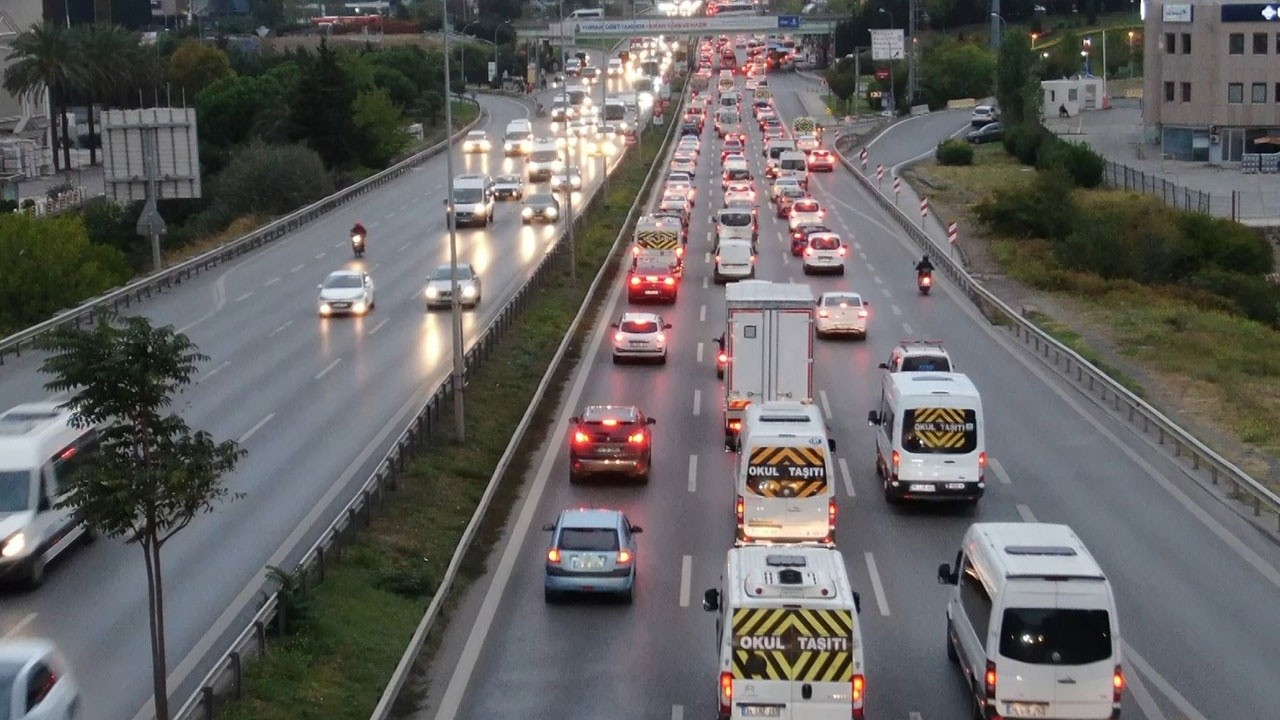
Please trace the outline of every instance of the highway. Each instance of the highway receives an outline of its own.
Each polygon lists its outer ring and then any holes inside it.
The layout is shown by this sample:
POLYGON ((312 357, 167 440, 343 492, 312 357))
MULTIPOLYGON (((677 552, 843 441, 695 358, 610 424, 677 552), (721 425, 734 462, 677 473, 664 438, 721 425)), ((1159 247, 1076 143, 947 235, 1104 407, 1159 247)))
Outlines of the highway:
MULTIPOLYGON (((134 308, 159 324, 171 324, 186 332, 211 359, 177 405, 192 427, 238 440, 250 452, 225 485, 246 497, 220 507, 176 536, 163 550, 171 687, 176 710, 258 607, 265 565, 292 567, 371 472, 409 418, 452 368, 449 311, 425 312, 422 294, 426 275, 449 258, 445 213, 446 159, 443 153, 397 180, 269 245, 134 308), (376 309, 365 317, 321 319, 317 315, 316 288, 329 272, 343 268, 367 268, 377 285, 376 309), (358 218, 370 231, 364 259, 353 259, 346 232, 358 218)), ((77 670, 89 719, 149 718, 151 686, 144 566, 140 551, 119 541, 102 540, 71 552, 49 568, 45 586, 33 593, 6 592, 0 612, 0 634, 53 638, 77 670)), ((472 262, 484 280, 482 304, 464 315, 464 331, 469 345, 550 248, 558 226, 521 226, 518 202, 500 202, 490 229, 458 229, 459 262, 472 262)), ((493 148, 487 156, 454 154, 454 172, 523 173, 523 160, 502 158, 502 134, 508 120, 531 116, 528 106, 508 98, 480 95, 493 148)), ((0 408, 44 398, 39 353, 28 353, 0 367, 0 408)), ((583 171, 589 190, 599 185, 602 163, 592 158, 583 171)), ((537 120, 538 135, 548 135, 548 120, 537 120)), ((550 91, 538 98, 549 108, 550 91)))
MULTIPOLYGON (((1280 664, 1280 549, 1200 490, 1154 448, 1117 425, 1007 341, 944 281, 929 298, 917 295, 912 267, 919 254, 844 168, 811 180, 834 228, 854 244, 844 277, 805 277, 783 241, 785 226, 762 200, 760 278, 808 283, 815 294, 836 289, 858 290, 873 306, 868 341, 817 340, 815 380, 819 403, 839 444, 836 489, 840 510, 837 539, 862 602, 869 718, 940 720, 967 717, 966 689, 944 651, 946 589, 935 582, 937 565, 954 559, 963 530, 974 521, 1045 521, 1071 524, 1107 572, 1115 588, 1129 685, 1124 697, 1124 718, 1243 720, 1276 716, 1280 692, 1275 676, 1280 664), (974 514, 946 507, 894 508, 886 504, 873 468, 873 440, 864 418, 878 400, 878 364, 903 337, 941 339, 984 396, 989 464, 987 492, 974 514)), ((710 283, 710 208, 720 201, 717 142, 708 122, 697 179, 699 193, 679 303, 657 309, 672 326, 668 366, 614 366, 610 361, 606 325, 628 306, 616 287, 555 421, 522 503, 508 521, 506 543, 495 549, 487 576, 465 596, 434 659, 419 720, 519 717, 571 720, 713 718, 717 678, 714 617, 700 609, 702 592, 718 584, 734 531, 732 461, 721 443, 721 383, 714 377, 714 337, 724 329, 723 289, 710 283), (646 531, 639 538, 637 594, 633 605, 595 603, 547 605, 542 592, 546 534, 539 529, 565 507, 618 507, 646 531), (587 403, 637 404, 655 419, 654 475, 647 486, 568 484, 567 419, 587 403)), ((968 113, 953 111, 905 120, 870 144, 870 169, 920 155, 968 122, 968 113)), ((770 76, 782 117, 801 115, 797 94, 814 86, 795 76, 770 76)), ((749 157, 761 179, 760 134, 752 126, 749 157)))

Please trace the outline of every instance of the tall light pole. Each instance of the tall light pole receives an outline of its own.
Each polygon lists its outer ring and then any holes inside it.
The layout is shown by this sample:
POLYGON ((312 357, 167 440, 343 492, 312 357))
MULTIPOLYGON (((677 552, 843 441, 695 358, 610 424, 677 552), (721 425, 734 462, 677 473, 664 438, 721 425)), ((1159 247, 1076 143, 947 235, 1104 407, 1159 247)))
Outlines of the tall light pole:
POLYGON ((446 207, 451 271, 451 302, 453 359, 452 380, 455 426, 455 443, 465 443, 464 388, 465 359, 463 352, 463 333, 458 271, 456 220, 453 202, 454 197, 452 148, 452 113, 449 35, 447 0, 441 0, 444 11, 444 64, 446 111, 446 129, 448 146, 445 153, 447 178, 445 203, 446 207))
MULTIPOLYGON (((465 41, 460 46, 460 58, 463 83, 464 87, 467 83, 467 77, 465 61, 465 41)), ((464 35, 470 27, 478 22, 478 20, 472 20, 464 25, 458 34, 464 35)), ((449 33, 447 21, 445 27, 445 34, 449 33)))
MULTIPOLYGON (((570 267, 570 281, 576 283, 576 251, 574 235, 574 221, 572 203, 571 167, 570 163, 571 153, 568 126, 572 104, 566 103, 562 118, 562 132, 565 140, 563 168, 566 197, 565 230, 568 247, 570 267)), ((567 91, 567 78, 564 74, 564 66, 567 49, 564 33, 564 23, 563 0, 558 3, 560 20, 559 27, 559 36, 560 44, 558 65, 561 69, 561 74, 565 79, 565 84, 561 92, 567 91)))
MULTIPOLYGON (((896 94, 896 90, 894 78, 894 68, 892 56, 889 62, 890 84, 889 94, 890 100, 889 104, 890 110, 896 116, 897 111, 896 94)), ((889 28, 891 31, 896 29, 894 26, 894 19, 891 13, 881 6, 876 12, 884 14, 889 18, 889 28)))
MULTIPOLYGON (((999 64, 997 58, 996 68, 993 77, 993 96, 998 97, 999 89, 999 64)), ((1007 22, 998 14, 993 12, 989 15, 993 20, 998 21, 994 24, 997 28, 1003 26, 1007 33, 1007 22)), ((993 45, 998 54, 999 49, 1003 38, 997 38, 993 45)))

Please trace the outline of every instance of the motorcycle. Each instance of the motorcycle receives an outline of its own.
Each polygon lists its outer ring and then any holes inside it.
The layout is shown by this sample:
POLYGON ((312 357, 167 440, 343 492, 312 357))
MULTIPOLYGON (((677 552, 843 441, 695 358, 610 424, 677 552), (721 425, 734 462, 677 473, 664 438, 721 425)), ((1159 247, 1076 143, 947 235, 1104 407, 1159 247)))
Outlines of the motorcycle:
POLYGON ((720 336, 713 339, 717 346, 717 352, 715 360, 716 374, 717 379, 723 379, 727 367, 728 359, 728 355, 726 351, 724 337, 720 336))
POLYGON ((932 271, 926 270, 918 272, 917 283, 920 294, 925 296, 929 295, 932 285, 932 271))
POLYGON ((361 258, 363 256, 365 248, 365 238, 363 234, 353 234, 351 237, 351 244, 354 256, 357 258, 361 258))

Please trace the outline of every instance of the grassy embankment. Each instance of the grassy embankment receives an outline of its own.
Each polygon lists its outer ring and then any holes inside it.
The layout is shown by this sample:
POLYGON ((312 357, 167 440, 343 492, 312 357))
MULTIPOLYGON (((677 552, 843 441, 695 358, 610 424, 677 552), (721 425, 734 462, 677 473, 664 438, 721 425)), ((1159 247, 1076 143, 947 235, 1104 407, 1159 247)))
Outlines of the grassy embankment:
MULTIPOLYGON (((309 598, 309 618, 294 635, 275 642, 267 656, 246 668, 245 699, 224 712, 225 720, 367 720, 429 602, 493 471, 570 322, 586 298, 586 290, 613 243, 659 149, 664 127, 645 134, 642 157, 627 158, 611 178, 608 207, 599 207, 577 234, 577 282, 569 281, 566 256, 486 364, 473 375, 467 389, 467 444, 459 447, 448 442, 453 423, 448 411, 437 426, 444 430, 427 451, 411 463, 390 503, 309 598)), ((458 579, 464 585, 484 573, 483 560, 517 497, 520 479, 540 438, 529 438, 490 509, 490 518, 458 579)), ((558 384, 542 406, 555 407, 558 384)), ((531 427, 546 427, 550 420, 549 416, 531 427)), ((430 639, 424 657, 431 653, 430 639)))
MULTIPOLYGON (((910 169, 907 177, 918 188, 925 187, 939 218, 960 222, 968 234, 967 245, 983 255, 1000 271, 1030 290, 1033 304, 1052 312, 1053 317, 1038 313, 1033 319, 1044 329, 1156 405, 1189 423, 1192 432, 1208 432, 1206 439, 1259 479, 1276 479, 1270 469, 1280 454, 1280 332, 1239 316, 1202 308, 1186 299, 1186 291, 1176 287, 1150 287, 1130 281, 1108 281, 1092 275, 1065 270, 1052 256, 1047 241, 986 238, 969 209, 998 188, 1027 181, 1031 172, 1006 155, 999 143, 978 147, 971 167, 942 167, 929 160, 910 169), (1227 444, 1214 442, 1214 434, 1227 444)), ((1082 206, 1100 194, 1116 190, 1079 191, 1082 206)))

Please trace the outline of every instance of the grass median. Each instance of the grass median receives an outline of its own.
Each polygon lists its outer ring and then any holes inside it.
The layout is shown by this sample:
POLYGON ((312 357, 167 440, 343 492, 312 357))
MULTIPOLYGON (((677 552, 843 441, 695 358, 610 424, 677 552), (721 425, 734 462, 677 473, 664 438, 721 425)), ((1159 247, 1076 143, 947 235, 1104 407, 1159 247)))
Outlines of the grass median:
MULTIPOLYGON (((604 262, 658 152, 665 127, 645 134, 641 153, 631 153, 611 176, 607 202, 595 208, 576 232, 577 279, 570 280, 567 254, 557 255, 551 275, 485 365, 473 373, 466 391, 466 445, 451 444, 452 417, 446 410, 431 446, 412 461, 388 504, 306 600, 306 617, 294 633, 271 644, 268 653, 245 668, 244 698, 219 715, 231 720, 367 720, 442 578, 465 527, 571 321, 587 298, 587 288, 604 262)), ((453 590, 453 596, 484 572, 484 561, 519 494, 519 484, 541 439, 536 431, 528 437, 509 470, 453 590)), ((572 363, 566 362, 542 407, 553 408, 572 363)), ((419 673, 430 663, 430 642, 419 661, 419 673)), ((530 427, 545 428, 551 423, 549 410, 530 427)))

